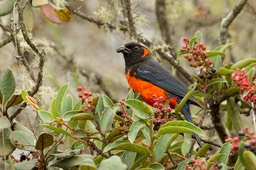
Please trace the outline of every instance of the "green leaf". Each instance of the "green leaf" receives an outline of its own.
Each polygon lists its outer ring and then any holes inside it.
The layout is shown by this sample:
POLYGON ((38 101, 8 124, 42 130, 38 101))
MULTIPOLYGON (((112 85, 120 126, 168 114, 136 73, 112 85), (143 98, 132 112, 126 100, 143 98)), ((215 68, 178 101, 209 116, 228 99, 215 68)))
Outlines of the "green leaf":
POLYGON ((38 161, 38 159, 32 159, 32 160, 20 162, 19 163, 15 163, 14 166, 16 170, 26 170, 33 169, 38 161))
POLYGON ((227 48, 231 46, 233 43, 228 43, 226 44, 217 46, 214 51, 220 51, 224 52, 227 48))
POLYGON ((54 143, 53 138, 54 137, 50 134, 47 133, 44 133, 40 134, 40 135, 36 143, 35 149, 36 148, 37 150, 41 150, 42 151, 53 144, 54 143))
POLYGON ((231 66, 231 69, 235 69, 234 70, 238 68, 239 69, 241 69, 251 64, 256 62, 256 58, 245 58, 247 59, 243 59, 239 61, 231 66))
POLYGON ((154 150, 155 154, 155 159, 159 162, 162 158, 164 154, 174 140, 177 138, 178 134, 164 134, 163 136, 162 134, 156 142, 154 150))
POLYGON ((201 129, 192 123, 191 122, 183 121, 171 121, 166 123, 159 129, 158 133, 159 135, 171 133, 186 133, 193 134, 193 133, 197 134, 201 136, 203 136, 205 135, 202 129, 201 129))
POLYGON ((236 131, 237 132, 239 132, 242 128, 242 121, 240 115, 239 107, 237 103, 235 101, 234 97, 231 97, 227 99, 227 107, 228 115, 227 115, 230 120, 231 120, 232 126, 236 131))
POLYGON ((127 135, 123 133, 123 128, 121 127, 118 128, 114 129, 108 134, 106 139, 110 142, 112 142, 118 139, 119 138, 125 136, 123 135, 127 135))
POLYGON ((121 170, 125 170, 127 169, 127 165, 123 164, 120 158, 120 157, 113 155, 115 156, 112 156, 109 158, 102 161, 99 166, 98 170, 118 170, 116 169, 121 170))
POLYGON ((29 132, 20 130, 16 130, 11 133, 10 137, 14 145, 18 148, 22 150, 31 151, 38 151, 36 150, 35 150, 35 146, 36 140, 34 135, 29 132))
POLYGON ((244 151, 243 154, 243 158, 244 156, 245 161, 249 168, 249 170, 256 170, 256 157, 254 153, 250 151, 244 151))
POLYGON ((75 166, 84 166, 82 167, 84 170, 86 166, 87 168, 87 170, 96 170, 97 168, 95 164, 91 155, 83 154, 85 155, 77 155, 70 157, 67 158, 56 162, 49 166, 52 167, 58 167, 63 169, 67 169, 71 168, 75 166))
POLYGON ((126 100, 123 102, 127 105, 132 108, 134 114, 140 118, 143 119, 148 119, 149 117, 153 112, 151 108, 149 107, 144 103, 143 102, 136 99, 129 99, 127 100, 126 100))
POLYGON ((103 94, 102 96, 103 102, 104 107, 114 107, 115 105, 109 97, 103 94))
POLYGON ((14 6, 14 3, 17 1, 15 0, 4 0, 0 1, 0 16, 3 16, 9 14, 12 10, 14 6))
POLYGON ((72 116, 70 120, 94 120, 94 116, 92 114, 88 113, 80 113, 78 114, 74 114, 76 115, 72 116))
POLYGON ((209 57, 213 63, 214 67, 214 68, 219 69, 221 66, 222 68, 222 58, 219 54, 219 56, 209 57))
POLYGON ((195 156, 196 158, 199 157, 205 157, 205 155, 209 149, 211 145, 209 144, 205 144, 201 147, 203 148, 200 148, 197 152, 195 156))
POLYGON ((56 99, 56 103, 55 107, 57 115, 61 117, 62 115, 62 111, 63 99, 66 93, 68 86, 68 84, 66 84, 62 86, 57 95, 56 99))
POLYGON ((56 100, 55 98, 52 102, 51 106, 51 110, 53 118, 59 117, 58 116, 58 114, 56 108, 56 100))
POLYGON ((209 52, 205 52, 207 53, 207 57, 213 57, 225 54, 224 52, 220 51, 207 51, 209 52))
POLYGON ((111 150, 121 150, 130 151, 143 154, 148 155, 150 154, 150 150, 148 148, 138 144, 132 144, 125 141, 116 141, 114 142, 109 144, 104 148, 103 152, 107 152, 111 150))
POLYGON ((131 170, 136 170, 140 167, 141 167, 145 164, 146 164, 148 160, 148 156, 147 155, 143 155, 137 158, 136 159, 134 163, 130 169, 131 170))
POLYGON ((21 103, 23 100, 21 96, 22 95, 12 95, 12 96, 9 100, 6 106, 6 108, 8 108, 16 105, 21 103))
POLYGON ((126 101, 128 99, 134 99, 135 98, 135 94, 134 94, 133 90, 130 90, 127 95, 126 97, 126 101))
POLYGON ((192 87, 180 102, 175 108, 175 113, 178 113, 182 108, 190 97, 194 92, 197 86, 197 83, 195 83, 190 86, 192 87))
POLYGON ((10 137, 10 135, 12 132, 11 128, 4 128, 6 129, 1 129, 0 134, 1 138, 0 143, 0 157, 8 156, 16 149, 12 143, 10 137), (4 140, 4 144, 3 146, 3 142, 4 140))
POLYGON ((215 84, 226 83, 227 83, 227 80, 224 78, 214 78, 213 80, 209 81, 208 87, 209 86, 211 86, 215 84))
POLYGON ((1 102, 5 104, 6 104, 13 94, 15 90, 16 85, 14 77, 12 71, 9 69, 7 69, 3 74, 0 79, 0 86, 1 96, 0 94, 1 100, 4 100, 4 102, 1 102))
POLYGON ((194 33, 194 37, 196 37, 196 41, 202 42, 201 41, 202 37, 202 33, 199 31, 197 31, 194 33))
POLYGON ((102 132, 105 133, 107 131, 112 129, 112 124, 114 119, 115 113, 117 109, 118 108, 113 109, 109 107, 107 107, 103 112, 103 114, 100 120, 100 127, 102 132))
POLYGON ((192 137, 191 134, 184 134, 184 139, 181 149, 182 155, 184 156, 188 154, 191 146, 191 143, 192 139, 191 141, 192 137))
POLYGON ((27 4, 23 12, 23 17, 24 21, 23 21, 26 27, 26 29, 28 32, 32 32, 32 31, 34 27, 34 13, 32 8, 30 4, 27 4))
POLYGON ((73 109, 74 110, 80 110, 82 105, 81 101, 80 101, 76 103, 73 109))
POLYGON ((195 40, 196 42, 196 37, 195 36, 189 39, 189 46, 192 47, 193 47, 195 40))
POLYGON ((97 104, 95 109, 95 113, 101 113, 104 109, 103 99, 102 95, 98 97, 98 99, 97 104))
POLYGON ((40 110, 39 109, 38 114, 41 120, 43 120, 45 122, 49 122, 51 120, 51 116, 52 116, 50 112, 44 110, 40 110))
POLYGON ((20 123, 19 122, 15 122, 13 126, 13 130, 16 131, 20 130, 21 131, 25 131, 31 134, 32 136, 33 134, 33 132, 29 129, 20 123))
POLYGON ((68 111, 64 113, 63 114, 62 119, 63 117, 63 120, 68 122, 68 121, 72 120, 70 119, 76 115, 80 115, 79 114, 84 112, 81 110, 71 110, 69 111, 68 111))
POLYGON ((154 163, 150 164, 149 168, 153 169, 154 170, 165 170, 165 167, 159 163, 154 163))
POLYGON ((210 168, 223 154, 221 153, 217 153, 213 155, 209 158, 211 159, 208 159, 206 163, 207 165, 207 169, 211 169, 210 168))
POLYGON ((244 148, 244 143, 245 142, 241 141, 238 149, 238 153, 239 159, 241 163, 246 169, 250 169, 250 165, 247 165, 247 163, 245 159, 244 154, 243 154, 245 149, 244 148))
POLYGON ((1 116, 0 119, 0 130, 7 128, 10 128, 11 127, 11 123, 7 117, 5 116, 1 116))
POLYGON ((130 169, 134 163, 135 159, 136 159, 137 153, 128 151, 125 151, 121 157, 122 162, 127 165, 127 169, 130 169))
POLYGON ((238 158, 235 164, 234 169, 235 170, 245 170, 245 168, 241 163, 240 159, 238 158))
POLYGON ((242 87, 231 87, 227 89, 225 93, 228 95, 232 95, 232 96, 239 93, 241 88, 242 87))
POLYGON ((75 130, 73 131, 74 135, 75 136, 79 138, 87 137, 86 130, 82 130, 84 129, 80 130, 75 130))
POLYGON ((144 142, 149 145, 150 145, 151 141, 150 132, 150 128, 147 126, 142 129, 142 133, 145 139, 144 142))
POLYGON ((64 96, 63 100, 62 109, 62 115, 67 112, 70 111, 72 111, 73 105, 73 99, 71 95, 69 94, 65 96, 64 96))
POLYGON ((67 132, 67 131, 57 127, 51 126, 47 124, 43 124, 39 125, 42 126, 52 130, 56 133, 59 134, 63 134, 63 135, 71 137, 71 134, 67 132))
POLYGON ((145 122, 141 121, 136 121, 135 123, 134 121, 130 127, 128 134, 128 138, 131 143, 133 143, 137 136, 140 131, 146 126, 145 122))
POLYGON ((230 142, 226 142, 228 143, 223 144, 220 151, 218 152, 222 154, 222 156, 217 160, 219 164, 224 163, 222 164, 227 164, 230 153, 230 148, 232 144, 230 142))
POLYGON ((217 70, 217 74, 224 75, 233 74, 231 73, 235 72, 235 70, 224 68, 226 67, 221 67, 217 70))

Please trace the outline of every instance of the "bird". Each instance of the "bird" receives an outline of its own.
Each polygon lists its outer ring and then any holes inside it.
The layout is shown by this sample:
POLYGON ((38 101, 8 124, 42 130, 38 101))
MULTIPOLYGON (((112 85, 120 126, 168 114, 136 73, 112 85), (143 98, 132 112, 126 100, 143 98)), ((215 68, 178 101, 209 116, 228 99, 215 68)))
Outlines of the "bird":
MULTIPOLYGON (((117 49, 117 53, 122 53, 125 61, 125 72, 126 78, 131 89, 136 93, 140 94, 143 101, 152 106, 155 101, 153 97, 154 95, 158 96, 162 96, 164 102, 168 102, 171 108, 175 108, 188 92, 188 87, 184 84, 168 70, 158 62, 154 59, 151 53, 147 47, 139 43, 134 42, 130 42, 125 44, 121 47, 117 49)), ((189 98, 181 109, 181 111, 187 121, 193 123, 191 116, 190 108, 190 104, 201 106, 193 96, 189 98)), ((199 136, 195 135, 198 144, 201 145, 201 142, 199 136)))

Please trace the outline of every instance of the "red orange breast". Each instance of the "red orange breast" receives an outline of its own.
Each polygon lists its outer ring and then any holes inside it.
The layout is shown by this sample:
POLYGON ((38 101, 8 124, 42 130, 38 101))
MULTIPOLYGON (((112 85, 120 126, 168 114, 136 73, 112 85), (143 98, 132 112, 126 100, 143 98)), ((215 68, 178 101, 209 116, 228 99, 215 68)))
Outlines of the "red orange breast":
POLYGON ((144 101, 150 105, 152 105, 154 104, 154 100, 152 96, 155 95, 159 97, 162 96, 164 99, 164 104, 167 100, 169 102, 171 107, 175 107, 177 104, 177 98, 169 98, 168 96, 168 92, 167 92, 163 89, 148 82, 143 80, 141 80, 135 77, 130 75, 130 71, 128 71, 126 75, 127 80, 129 85, 134 91, 135 93, 139 93, 144 101))

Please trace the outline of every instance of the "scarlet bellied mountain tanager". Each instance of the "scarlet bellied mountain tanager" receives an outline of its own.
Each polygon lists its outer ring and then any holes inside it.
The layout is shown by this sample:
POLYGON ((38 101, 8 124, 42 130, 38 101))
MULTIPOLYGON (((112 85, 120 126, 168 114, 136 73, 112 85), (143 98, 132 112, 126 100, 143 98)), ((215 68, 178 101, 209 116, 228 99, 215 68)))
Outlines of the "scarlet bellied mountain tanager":
MULTIPOLYGON (((172 73, 155 60, 151 55, 150 51, 144 46, 138 43, 132 42, 124 45, 124 46, 117 49, 117 53, 123 53, 125 61, 125 72, 128 83, 131 89, 136 93, 140 94, 141 98, 147 103, 152 106, 154 102, 153 95, 160 96, 164 98, 163 102, 169 102, 170 108, 175 108, 177 104, 181 101, 186 94, 187 94, 188 90, 187 86, 183 84, 180 80, 172 75, 172 73)), ((191 104, 199 105, 192 96, 184 105, 181 110, 185 117, 187 121, 192 122, 190 109, 189 106, 191 104)), ((198 136, 196 136, 197 141, 200 145, 200 140, 198 136)))

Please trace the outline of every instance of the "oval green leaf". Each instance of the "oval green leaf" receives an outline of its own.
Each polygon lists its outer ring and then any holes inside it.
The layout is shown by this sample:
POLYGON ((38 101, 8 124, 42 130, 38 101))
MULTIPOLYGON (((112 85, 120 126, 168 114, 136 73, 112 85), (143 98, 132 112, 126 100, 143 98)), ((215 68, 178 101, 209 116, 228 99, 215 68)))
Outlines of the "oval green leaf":
POLYGON ((49 122, 51 120, 51 116, 52 116, 50 112, 43 110, 39 110, 38 113, 39 117, 45 122, 49 122))
POLYGON ((103 112, 102 117, 100 119, 100 126, 101 130, 103 133, 107 131, 112 129, 112 124, 114 119, 115 113, 117 109, 112 109, 111 107, 107 107, 103 112))
POLYGON ((64 121, 70 121, 72 117, 76 116, 74 115, 79 115, 79 113, 83 113, 83 111, 81 110, 72 110, 68 111, 64 113, 63 112, 63 117, 62 117, 64 121))
POLYGON ((53 144, 54 140, 53 142, 53 136, 51 134, 45 133, 44 133, 40 134, 40 135, 36 143, 35 149, 36 148, 37 150, 41 150, 42 151, 53 144))
POLYGON ((184 121, 178 120, 180 121, 173 121, 165 123, 159 130, 158 132, 161 136, 161 134, 172 133, 187 133, 191 134, 193 133, 197 134, 201 136, 203 136, 205 135, 203 130, 198 127, 192 123, 190 122, 184 121))
POLYGON ((153 113, 152 109, 143 102, 139 100, 135 99, 127 99, 129 100, 125 100, 124 103, 132 108, 133 111, 135 115, 142 119, 148 119, 151 114, 153 113))
POLYGON ((241 69, 251 64, 256 62, 256 58, 248 58, 241 60, 231 66, 231 69, 235 69, 234 70, 238 68, 239 69, 241 69))
POLYGON ((53 133, 62 134, 63 134, 63 135, 71 137, 71 134, 67 132, 67 131, 57 127, 51 126, 47 124, 43 124, 39 125, 42 126, 52 130, 53 131, 55 132, 53 133))
POLYGON ((76 115, 72 116, 70 120, 94 120, 94 116, 92 114, 88 113, 77 113, 79 114, 74 114, 76 115))
POLYGON ((162 158, 167 149, 176 138, 177 138, 178 134, 164 134, 163 136, 162 134, 156 142, 154 150, 155 150, 155 159, 158 161, 160 161, 162 158))
POLYGON ((137 135, 139 132, 140 131, 146 126, 145 122, 141 121, 136 121, 135 123, 134 121, 130 127, 128 134, 128 138, 131 143, 133 143, 137 136, 137 135))
POLYGON ((0 132, 1 137, 0 144, 0 157, 8 156, 9 155, 16 149, 12 143, 11 138, 10 140, 10 135, 12 132, 11 128, 4 128, 6 129, 2 129, 0 132), (2 135, 5 138, 3 139, 2 140, 2 135), (4 134, 1 133, 5 132, 4 133, 4 134))
POLYGON ((104 149, 103 152, 107 152, 111 150, 121 150, 130 151, 143 154, 148 155, 150 154, 150 150, 148 148, 138 144, 132 144, 125 141, 116 141, 116 142, 108 144, 104 149))
POLYGON ((0 79, 0 87, 1 95, 1 99, 5 101, 3 102, 2 103, 6 104, 13 94, 15 90, 16 84, 14 76, 11 70, 8 68, 3 74, 0 79))
POLYGON ((209 52, 205 52, 207 53, 207 57, 213 57, 225 54, 224 52, 220 51, 207 51, 209 52))
POLYGON ((254 153, 250 151, 244 151, 243 156, 245 161, 248 166, 249 170, 256 170, 256 157, 254 153))
POLYGON ((127 165, 124 164, 120 158, 120 157, 113 155, 115 156, 112 156, 109 158, 102 161, 99 166, 98 170, 118 170, 116 169, 121 170, 125 170, 127 169, 127 165))
POLYGON ((63 99, 66 93, 68 86, 68 84, 66 84, 62 86, 59 91, 56 98, 56 104, 55 106, 56 112, 58 116, 62 116, 62 106, 64 102, 63 103, 63 99))

